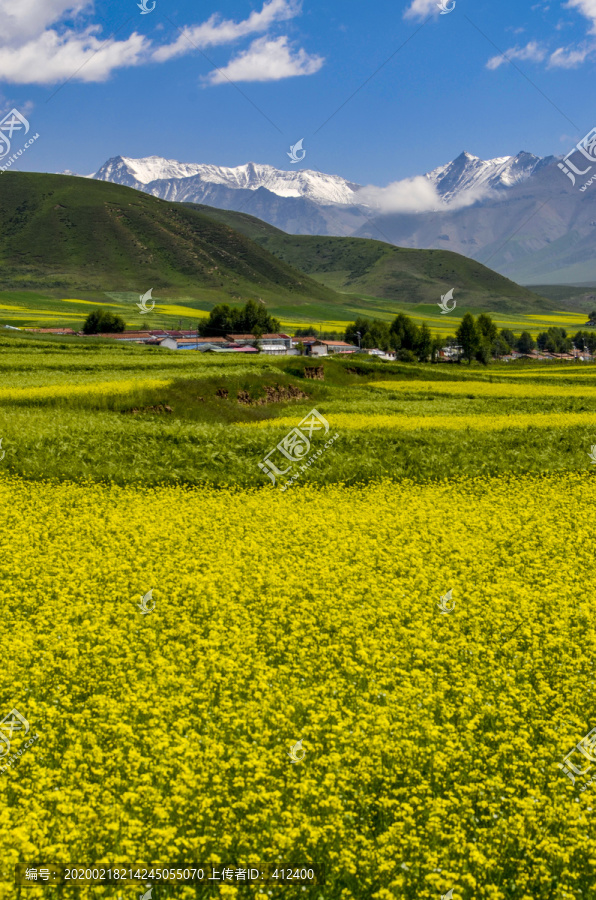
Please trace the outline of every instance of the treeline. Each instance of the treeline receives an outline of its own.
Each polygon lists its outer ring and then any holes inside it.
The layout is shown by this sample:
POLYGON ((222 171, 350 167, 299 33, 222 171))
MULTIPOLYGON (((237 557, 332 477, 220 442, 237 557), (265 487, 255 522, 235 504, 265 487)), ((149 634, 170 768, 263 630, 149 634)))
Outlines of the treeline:
POLYGON ((201 337, 221 337, 231 334, 250 334, 258 338, 265 334, 279 333, 281 329, 280 321, 268 314, 265 306, 249 299, 243 307, 232 307, 227 304, 216 305, 211 311, 208 318, 198 326, 201 337))
POLYGON ((587 349, 593 353, 596 349, 596 332, 592 331, 578 331, 574 336, 569 337, 565 329, 557 327, 551 327, 545 332, 541 332, 537 338, 537 345, 540 350, 554 353, 562 353, 567 352, 575 346, 578 350, 583 351, 587 349))
POLYGON ((476 320, 472 314, 466 313, 463 317, 456 333, 455 342, 461 349, 461 356, 470 363, 474 358, 486 366, 492 358, 499 358, 508 354, 513 350, 526 354, 535 349, 536 343, 528 331, 523 331, 518 337, 509 329, 500 329, 488 314, 480 314, 476 320))
POLYGON ((360 339, 360 346, 364 349, 379 349, 385 351, 396 351, 398 359, 402 361, 425 361, 430 357, 434 360, 438 352, 444 344, 444 339, 433 337, 428 326, 424 323, 420 326, 416 325, 409 317, 400 313, 391 324, 380 320, 361 317, 347 327, 344 336, 346 342, 357 345, 360 339))
MULTIPOLYGON (((469 362, 476 360, 486 365, 492 359, 497 359, 514 351, 529 355, 537 346, 541 350, 556 353, 566 352, 574 346, 581 350, 596 350, 596 332, 580 331, 570 338, 564 328, 552 327, 539 335, 536 341, 527 330, 516 336, 509 328, 499 329, 489 314, 482 313, 476 318, 468 312, 463 317, 455 335, 445 337, 433 336, 425 323, 418 327, 407 315, 399 314, 391 324, 379 320, 360 317, 346 328, 344 341, 360 346, 364 349, 379 349, 386 352, 395 351, 399 361, 420 361, 435 360, 439 351, 444 347, 459 348, 461 356, 469 362)), ((596 312, 594 318, 596 325, 596 312)))

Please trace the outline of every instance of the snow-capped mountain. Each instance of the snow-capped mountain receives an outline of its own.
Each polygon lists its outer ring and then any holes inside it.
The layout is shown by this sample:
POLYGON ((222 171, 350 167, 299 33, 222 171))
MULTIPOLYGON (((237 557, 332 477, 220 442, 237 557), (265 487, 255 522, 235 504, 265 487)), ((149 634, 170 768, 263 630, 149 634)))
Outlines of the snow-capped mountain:
MULTIPOLYGON (((257 191, 262 188, 280 198, 303 198, 319 205, 367 206, 359 196, 362 186, 337 176, 306 169, 285 171, 266 164, 248 163, 234 168, 198 163, 184 163, 155 156, 137 159, 118 156, 109 160, 95 173, 89 177, 126 185, 169 200, 201 203, 208 202, 216 187, 237 191, 257 191)), ((443 200, 450 204, 463 194, 476 189, 502 190, 508 188, 528 178, 541 168, 553 162, 553 157, 541 158, 523 151, 514 156, 502 157, 485 161, 464 151, 454 160, 427 173, 425 177, 432 183, 443 200)))
POLYGON ((305 198, 316 203, 351 205, 355 202, 355 194, 360 186, 349 182, 339 176, 326 174, 306 169, 286 171, 277 169, 270 165, 249 163, 233 168, 204 164, 183 163, 154 156, 140 159, 117 157, 110 159, 91 177, 135 187, 166 199, 203 203, 203 192, 208 186, 215 185, 237 190, 257 190, 261 187, 282 198, 305 198))
MULTIPOLYGON (((235 167, 226 167, 200 163, 186 163, 154 156, 138 159, 118 156, 108 160, 96 173, 88 177, 129 186, 165 200, 200 204, 247 212, 291 234, 353 235, 379 212, 374 195, 389 189, 364 188, 339 176, 306 169, 281 170, 269 165, 250 163, 235 167)), ((494 196, 529 178, 554 158, 541 159, 527 152, 485 161, 464 151, 454 161, 425 174, 446 206, 470 205, 489 196, 494 196)))
POLYGON ((306 169, 279 170, 271 166, 251 163, 233 168, 163 159, 155 156, 139 159, 116 157, 107 161, 91 178, 120 183, 168 200, 194 203, 245 212, 292 234, 357 236, 389 241, 404 247, 452 250, 490 265, 502 274, 523 282, 581 282, 596 277, 595 253, 596 189, 582 193, 574 189, 557 167, 557 157, 540 158, 523 150, 516 155, 483 160, 466 152, 423 176, 379 188, 364 187, 340 177, 306 169))
POLYGON ((453 202, 461 194, 482 189, 496 191, 509 188, 529 178, 542 168, 554 162, 554 156, 542 158, 521 150, 516 156, 501 157, 485 161, 464 151, 453 161, 426 174, 426 178, 431 181, 442 198, 448 203, 453 202))

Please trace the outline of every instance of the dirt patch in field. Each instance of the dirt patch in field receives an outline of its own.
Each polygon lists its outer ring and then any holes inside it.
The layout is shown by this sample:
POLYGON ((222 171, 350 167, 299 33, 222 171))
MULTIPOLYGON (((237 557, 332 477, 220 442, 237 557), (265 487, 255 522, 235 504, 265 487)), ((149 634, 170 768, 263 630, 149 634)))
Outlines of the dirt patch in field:
POLYGON ((304 376, 306 379, 319 380, 324 380, 325 376, 324 371, 324 366, 312 367, 314 366, 310 366, 304 368, 304 376))
POLYGON ((169 414, 173 414, 173 409, 168 405, 161 405, 157 406, 154 406, 138 408, 133 408, 128 410, 124 410, 121 412, 134 415, 143 413, 162 414, 164 413, 169 414))
POLYGON ((308 395, 300 389, 291 384, 286 387, 279 384, 275 386, 265 386, 266 398, 252 399, 248 391, 243 390, 239 391, 237 395, 238 403, 245 405, 255 406, 259 406, 295 400, 308 399, 308 395))

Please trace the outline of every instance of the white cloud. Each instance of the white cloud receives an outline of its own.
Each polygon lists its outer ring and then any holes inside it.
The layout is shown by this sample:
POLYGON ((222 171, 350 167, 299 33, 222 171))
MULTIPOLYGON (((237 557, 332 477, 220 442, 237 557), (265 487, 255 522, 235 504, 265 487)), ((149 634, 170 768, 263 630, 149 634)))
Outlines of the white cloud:
POLYGON ((95 37, 92 32, 99 30, 95 27, 79 33, 68 31, 61 35, 50 28, 37 38, 15 48, 6 47, 0 48, 0 78, 8 82, 24 84, 53 84, 71 77, 76 73, 77 80, 87 82, 101 82, 106 80, 114 70, 126 66, 138 65, 146 59, 149 42, 144 36, 134 33, 125 41, 111 41, 107 43, 95 37))
POLYGON ((358 201, 370 206, 382 213, 408 213, 421 212, 436 208, 442 201, 433 184, 422 175, 394 182, 383 188, 371 185, 362 188, 358 193, 358 201))
MULTIPOLYGON (((263 38, 230 62, 223 70, 231 78, 242 80, 273 80, 318 71, 324 61, 321 57, 309 56, 304 49, 292 49, 287 46, 287 36, 273 40, 267 33, 275 24, 295 17, 301 13, 301 0, 264 0, 261 11, 253 11, 246 19, 239 21, 226 20, 216 13, 203 23, 188 28, 171 43, 158 48, 146 37, 135 32, 124 40, 103 39, 100 25, 89 24, 89 15, 93 10, 93 0, 0 0, 0 79, 8 82, 26 84, 53 84, 74 77, 77 81, 102 82, 121 67, 144 65, 149 62, 163 62, 199 48, 229 44, 251 35, 265 33, 263 38)), ((213 71, 207 80, 213 84, 220 83, 220 73, 213 71)))
MULTIPOLYGON (((508 61, 505 57, 512 59, 526 60, 539 63, 547 60, 548 68, 564 68, 569 69, 579 67, 596 52, 596 44, 593 39, 588 39, 577 45, 571 45, 560 47, 553 51, 547 51, 544 46, 535 41, 531 41, 524 47, 515 47, 508 50, 506 54, 493 56, 487 63, 487 68, 496 69, 508 61)), ((568 0, 563 5, 565 9, 575 10, 589 21, 591 26, 588 31, 588 35, 596 35, 596 0, 568 0)), ((572 22, 560 20, 554 29, 560 32, 563 28, 571 26, 572 22)), ((551 7, 537 4, 530 9, 546 11, 551 7)), ((422 4, 428 0, 420 0, 422 4)))
POLYGON ((412 0, 411 4, 404 13, 404 18, 408 19, 413 18, 425 18, 432 13, 439 15, 440 11, 437 6, 437 0, 412 0))
POLYGON ((358 201, 371 207, 380 214, 414 213, 433 212, 441 213, 467 207, 494 194, 487 186, 478 186, 461 192, 451 201, 445 202, 432 182, 425 176, 416 176, 392 183, 385 187, 370 185, 362 188, 358 193, 358 201))
POLYGON ((259 81, 274 81, 290 77, 313 74, 320 70, 324 62, 324 58, 317 56, 309 56, 303 48, 295 52, 288 44, 288 38, 283 36, 271 41, 265 37, 255 40, 248 49, 230 61, 225 68, 213 71, 207 77, 208 82, 213 85, 232 81, 236 82, 259 81))
POLYGON ((591 32, 596 34, 596 0, 568 0, 565 8, 575 9, 591 21, 592 25, 591 32))
POLYGON ((550 55, 549 60, 549 67, 570 68, 575 68, 582 64, 589 55, 594 52, 594 45, 589 46, 585 45, 579 49, 571 46, 559 48, 550 55))
POLYGON ((161 61, 193 51, 193 46, 200 49, 213 46, 231 43, 243 37, 253 34, 265 32, 276 22, 286 21, 298 15, 301 10, 301 0, 267 0, 260 12, 252 12, 246 20, 238 22, 223 19, 217 14, 213 14, 205 23, 184 29, 184 34, 180 35, 174 43, 160 48, 153 54, 154 61, 161 61))
POLYGON ((91 0, 0 0, 0 20, 2 24, 0 34, 0 40, 3 44, 18 40, 24 42, 41 34, 45 28, 64 18, 66 14, 76 15, 91 5, 91 0))
POLYGON ((535 41, 531 41, 524 47, 514 47, 507 50, 504 54, 500 54, 490 58, 486 64, 488 69, 493 70, 512 60, 522 60, 534 62, 542 62, 546 57, 547 53, 546 49, 535 41))
POLYGON ((358 201, 373 208, 381 214, 402 213, 418 213, 432 211, 450 211, 468 206, 490 195, 490 190, 485 187, 474 188, 459 194, 455 200, 449 203, 445 203, 436 189, 435 185, 426 176, 417 176, 392 183, 385 187, 370 185, 362 188, 358 193, 358 201))

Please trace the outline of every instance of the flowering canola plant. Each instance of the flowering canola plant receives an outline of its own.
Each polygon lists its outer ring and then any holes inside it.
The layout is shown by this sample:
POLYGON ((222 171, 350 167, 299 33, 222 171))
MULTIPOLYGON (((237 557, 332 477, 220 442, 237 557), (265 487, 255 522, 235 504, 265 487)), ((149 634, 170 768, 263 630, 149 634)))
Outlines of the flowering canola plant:
MULTIPOLYGON (((343 430, 356 430, 393 429, 410 431, 420 429, 463 430, 470 429, 484 431, 500 431, 511 428, 557 428, 579 426, 596 426, 596 413, 578 413, 556 412, 544 414, 513 413, 505 415, 459 414, 451 416, 443 415, 377 415, 330 413, 327 417, 332 428, 343 430)), ((284 417, 251 423, 239 423, 239 427, 255 428, 292 427, 295 423, 295 418, 284 417)))
MULTIPOLYGON (((366 486, 295 487, 288 495, 277 491, 29 482, 6 476, 0 480, 0 597, 6 640, 0 682, 3 715, 16 707, 40 737, 13 769, 1 775, 0 898, 15 897, 9 874, 15 862, 111 865, 317 863, 326 867, 326 885, 311 896, 337 900, 434 900, 453 888, 453 899, 586 898, 593 882, 593 797, 575 790, 556 765, 595 723, 593 682, 596 579, 593 565, 596 483, 590 472, 536 477, 458 479, 430 484, 380 482, 366 486), (156 611, 142 616, 138 601, 152 588, 156 611), (451 589, 455 610, 444 615, 436 604, 451 589), (301 739, 305 758, 293 765, 287 753, 301 739)), ((259 896, 263 887, 178 888, 176 897, 259 896)), ((115 887, 93 886, 77 897, 116 897, 115 887)), ((303 897, 299 888, 272 889, 275 897, 303 897)), ((31 886, 27 898, 49 897, 48 889, 31 886)))
POLYGON ((596 398, 596 391, 592 390, 591 386, 558 384, 516 384, 469 380, 465 381, 388 381, 370 382, 369 387, 405 394, 421 394, 428 393, 453 396, 468 396, 472 395, 489 398, 508 397, 523 399, 541 399, 547 397, 581 397, 596 398))
POLYGON ((139 389, 155 389, 165 387, 171 384, 173 380, 143 378, 145 379, 92 382, 83 384, 69 384, 59 385, 55 384, 42 386, 0 388, 0 401, 29 401, 49 399, 67 399, 80 396, 89 397, 124 396, 133 393, 139 389))

